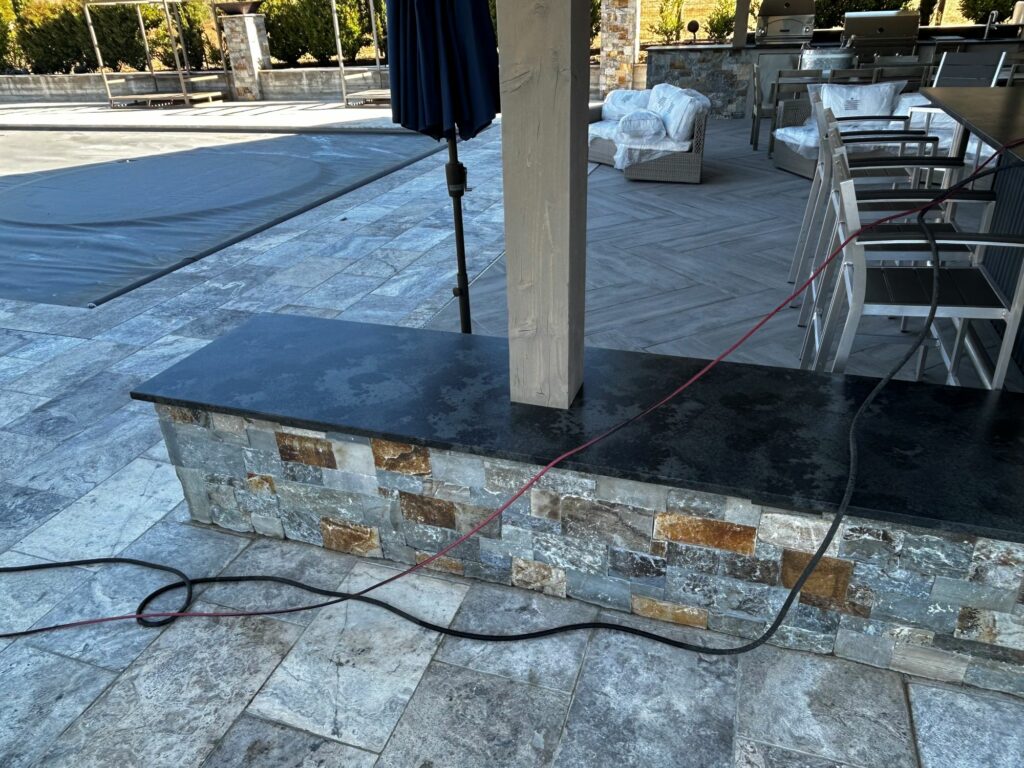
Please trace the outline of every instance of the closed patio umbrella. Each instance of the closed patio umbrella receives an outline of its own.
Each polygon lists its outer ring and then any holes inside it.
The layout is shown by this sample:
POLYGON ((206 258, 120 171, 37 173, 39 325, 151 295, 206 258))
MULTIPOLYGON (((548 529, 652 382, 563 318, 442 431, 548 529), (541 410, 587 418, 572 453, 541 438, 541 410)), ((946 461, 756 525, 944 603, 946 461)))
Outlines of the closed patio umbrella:
POLYGON ((466 192, 467 172, 458 158, 457 139, 469 140, 490 125, 499 108, 498 61, 496 42, 487 0, 387 0, 388 31, 388 54, 393 121, 407 128, 448 143, 449 155, 446 171, 448 190, 453 202, 457 265, 457 286, 453 291, 459 300, 461 328, 464 333, 471 333, 471 324, 461 199, 466 192))

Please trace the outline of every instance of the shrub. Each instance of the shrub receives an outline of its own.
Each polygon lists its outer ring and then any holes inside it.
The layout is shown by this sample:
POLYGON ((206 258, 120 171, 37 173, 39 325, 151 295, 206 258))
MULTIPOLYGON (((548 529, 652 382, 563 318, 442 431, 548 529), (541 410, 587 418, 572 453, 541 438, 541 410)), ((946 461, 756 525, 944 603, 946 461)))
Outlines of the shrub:
POLYGON ((649 26, 649 30, 664 43, 668 44, 678 41, 684 28, 683 15, 683 0, 661 0, 658 9, 658 22, 649 26))
POLYGON ((898 10, 907 6, 907 0, 817 0, 815 7, 815 27, 824 29, 842 26, 844 14, 848 12, 867 11, 898 10))
POLYGON ((12 0, 0 0, 0 72, 14 65, 17 57, 16 53, 15 30, 15 15, 12 0))
POLYGON ((987 22, 989 12, 995 10, 999 12, 1001 21, 1005 21, 1011 16, 1015 0, 960 0, 960 8, 964 17, 978 24, 983 24, 987 22))
POLYGON ((38 74, 67 73, 94 65, 94 60, 80 7, 70 0, 55 3, 33 0, 20 9, 16 26, 19 45, 32 71, 38 74))
MULTIPOLYGON (((601 0, 591 0, 590 5, 590 22, 591 34, 590 39, 592 43, 599 34, 601 29, 601 0)), ((497 35, 497 21, 496 0, 488 0, 492 22, 494 26, 495 32, 497 35)))
POLYGON ((720 43, 729 39, 734 32, 736 8, 735 3, 730 0, 719 0, 708 16, 706 27, 707 34, 712 41, 720 43))
MULTIPOLYGON (((73 71, 96 70, 97 64, 81 6, 73 0, 50 2, 46 0, 30 0, 20 8, 16 25, 18 43, 24 56, 33 72, 41 74, 59 72, 68 73, 73 71)), ((138 25, 135 9, 129 6, 94 7, 90 11, 105 66, 114 70, 129 68, 140 70, 146 67, 145 49, 138 25)), ((147 29, 152 24, 147 20, 147 29)))
MULTIPOLYGON (((337 55, 337 50, 330 10, 330 0, 297 0, 306 31, 307 46, 306 51, 316 59, 319 64, 326 65, 337 55)), ((362 0, 337 0, 337 10, 339 25, 339 34, 342 50, 346 60, 354 60, 360 49, 370 40, 368 27, 363 20, 362 0)))
MULTIPOLYGON (((303 55, 308 53, 324 66, 337 54, 329 0, 266 0, 260 8, 265 15, 269 41, 272 55, 291 66, 295 66, 303 55)), ((364 11, 362 0, 338 0, 337 5, 341 43, 346 59, 352 60, 369 39, 368 12, 364 11)))
POLYGON ((305 41, 302 25, 300 21, 299 6, 296 0, 264 0, 259 10, 264 14, 271 53, 274 57, 290 66, 295 66, 306 50, 305 41))
MULTIPOLYGON (((192 69, 201 69, 210 63, 213 46, 206 31, 207 25, 213 25, 212 17, 209 7, 200 0, 189 0, 180 6, 183 39, 188 58, 188 62, 192 69)), ((147 27, 153 29, 150 35, 151 45, 154 55, 165 67, 175 68, 174 54, 167 30, 166 20, 162 8, 154 8, 145 9, 144 14, 147 27)), ((182 58, 180 66, 185 67, 185 62, 182 58)))

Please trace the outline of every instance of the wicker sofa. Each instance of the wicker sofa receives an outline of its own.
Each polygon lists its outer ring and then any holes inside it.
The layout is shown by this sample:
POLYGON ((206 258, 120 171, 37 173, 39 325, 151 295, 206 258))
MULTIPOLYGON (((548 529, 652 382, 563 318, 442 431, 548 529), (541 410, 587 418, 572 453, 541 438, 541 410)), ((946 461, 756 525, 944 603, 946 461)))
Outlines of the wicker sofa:
MULTIPOLYGON (((701 184, 704 145, 708 115, 708 110, 701 110, 695 117, 689 151, 655 152, 651 159, 644 159, 625 165, 622 170, 626 179, 641 181, 652 181, 701 184)), ((602 137, 590 136, 588 159, 592 162, 615 167, 615 157, 618 147, 614 140, 602 137)), ((590 107, 590 123, 594 124, 602 121, 604 105, 596 104, 590 107)))

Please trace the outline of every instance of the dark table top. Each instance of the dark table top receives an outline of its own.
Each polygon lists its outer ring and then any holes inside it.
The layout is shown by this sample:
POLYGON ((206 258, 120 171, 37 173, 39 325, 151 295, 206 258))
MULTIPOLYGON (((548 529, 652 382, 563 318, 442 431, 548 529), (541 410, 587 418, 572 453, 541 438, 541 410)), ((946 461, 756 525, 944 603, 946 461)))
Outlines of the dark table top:
MULTIPOLYGON (((947 87, 921 88, 921 93, 990 145, 998 147, 1024 138, 1024 88, 947 87)), ((1011 151, 1020 159, 1024 159, 1024 144, 1011 151)))
MULTIPOLYGON (((134 398, 172 405, 199 407, 327 431, 346 432, 541 464, 662 398, 706 363, 701 360, 595 348, 586 349, 584 391, 570 410, 556 410, 510 403, 508 347, 505 339, 282 315, 260 315, 138 387, 134 398)), ((848 455, 847 432, 853 411, 875 383, 873 379, 725 363, 673 402, 561 465, 566 468, 741 497, 763 504, 809 511, 833 510, 845 485, 848 455)), ((851 511, 856 515, 1024 541, 1024 395, 892 382, 862 424, 860 475, 851 511)))

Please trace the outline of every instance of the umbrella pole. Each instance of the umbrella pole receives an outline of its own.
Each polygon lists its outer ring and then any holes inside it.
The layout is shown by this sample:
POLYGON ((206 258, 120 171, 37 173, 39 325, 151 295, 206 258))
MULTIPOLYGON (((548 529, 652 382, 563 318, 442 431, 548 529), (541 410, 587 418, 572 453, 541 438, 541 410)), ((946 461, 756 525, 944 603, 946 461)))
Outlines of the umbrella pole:
POLYGON ((462 197, 467 190, 467 172, 465 166, 458 160, 457 138, 448 138, 449 160, 445 167, 449 194, 452 199, 456 246, 457 268, 457 285, 452 291, 459 301, 461 331, 468 334, 472 332, 470 311, 469 286, 466 264, 464 232, 462 212, 462 197))

